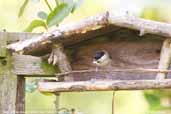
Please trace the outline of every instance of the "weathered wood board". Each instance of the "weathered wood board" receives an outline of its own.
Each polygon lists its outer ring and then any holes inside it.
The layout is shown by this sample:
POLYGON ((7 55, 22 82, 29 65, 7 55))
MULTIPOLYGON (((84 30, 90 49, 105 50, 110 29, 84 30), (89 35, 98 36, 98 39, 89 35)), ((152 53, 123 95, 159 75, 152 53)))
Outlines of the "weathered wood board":
MULTIPOLYGON (((148 34, 140 37, 138 31, 134 31, 126 29, 122 29, 93 39, 94 40, 88 40, 78 44, 76 44, 72 46, 67 47, 65 50, 66 51, 72 66, 73 70, 82 70, 93 69, 97 68, 92 64, 94 53, 98 50, 107 50, 112 57, 113 63, 113 69, 117 69, 140 68, 157 68, 159 60, 162 43, 164 38, 157 36, 148 34)), ((18 75, 37 76, 54 76, 54 74, 58 71, 56 67, 53 67, 47 63, 47 61, 40 58, 41 57, 36 57, 25 55, 16 55, 12 57, 16 59, 14 59, 14 65, 15 71, 18 75)), ((134 73, 128 72, 117 72, 115 73, 111 72, 103 73, 91 72, 91 74, 87 73, 78 73, 74 74, 74 79, 80 81, 94 79, 100 79, 106 77, 109 79, 127 80, 138 79, 155 79, 156 73, 147 73, 143 72, 139 73, 139 72, 134 73)))
POLYGON ((48 64, 47 60, 41 59, 43 58, 27 55, 21 55, 15 54, 12 56, 13 62, 14 72, 18 75, 24 76, 28 77, 26 76, 36 77, 34 76, 40 77, 47 76, 49 77, 54 76, 55 73, 59 72, 58 68, 52 65, 48 64))
MULTIPOLYGON (((65 51, 66 51, 68 55, 72 65, 73 70, 90 69, 95 69, 95 67, 92 63, 94 53, 98 50, 107 50, 111 54, 113 62, 113 69, 118 68, 122 69, 129 68, 157 68, 159 60, 161 46, 164 38, 156 35, 149 34, 140 37, 138 31, 131 30, 125 29, 119 29, 115 31, 105 34, 102 36, 95 38, 91 40, 84 41, 84 42, 66 47, 65 51)), ((44 60, 39 57, 32 56, 26 55, 20 55, 14 54, 12 57, 12 62, 14 71, 17 75, 26 76, 54 76, 54 74, 58 72, 58 68, 48 64, 46 60, 44 60)), ((97 79, 106 77, 109 79, 121 79, 125 80, 130 79, 128 80, 135 79, 155 79, 156 73, 138 73, 119 72, 115 73, 111 72, 105 73, 100 73, 94 72, 96 73, 87 74, 89 73, 82 74, 76 73, 78 74, 74 75, 75 80, 88 80, 93 78, 97 79)), ((22 38, 15 33, 2 33, 7 35, 10 42, 14 42, 20 40, 29 38, 33 36, 40 35, 38 34, 33 34, 25 33, 21 34, 22 38), (11 40, 13 35, 15 40, 11 40)))

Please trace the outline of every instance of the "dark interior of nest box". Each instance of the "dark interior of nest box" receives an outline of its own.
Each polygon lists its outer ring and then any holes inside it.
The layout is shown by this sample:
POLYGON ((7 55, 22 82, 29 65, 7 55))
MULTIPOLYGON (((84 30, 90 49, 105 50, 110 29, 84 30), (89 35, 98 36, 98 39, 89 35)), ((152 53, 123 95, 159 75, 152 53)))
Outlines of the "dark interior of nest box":
MULTIPOLYGON (((97 37, 90 40, 84 41, 78 44, 76 44, 72 46, 66 50, 68 52, 73 70, 82 70, 93 69, 97 68, 92 64, 94 53, 99 50, 104 50, 108 51, 112 58, 113 63, 113 69, 126 69, 143 68, 154 69, 158 67, 159 57, 160 59, 160 53, 163 41, 165 38, 163 37, 151 34, 146 34, 142 36, 139 36, 139 31, 137 31, 123 28, 121 29, 116 30, 118 31, 110 32, 108 33, 97 37)), ((74 76, 74 80, 79 81, 94 79, 104 79, 104 77, 107 77, 107 79, 120 80, 128 80, 151 79, 155 79, 156 73, 138 72, 104 72, 106 73, 98 72, 92 72, 90 73, 75 73, 74 76)), ((171 75, 167 77, 171 77, 171 75)))

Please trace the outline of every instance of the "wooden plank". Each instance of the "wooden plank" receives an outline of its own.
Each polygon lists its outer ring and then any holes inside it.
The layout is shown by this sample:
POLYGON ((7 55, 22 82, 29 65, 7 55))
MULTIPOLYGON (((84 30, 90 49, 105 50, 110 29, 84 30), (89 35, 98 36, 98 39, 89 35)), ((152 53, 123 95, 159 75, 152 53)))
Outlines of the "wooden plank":
POLYGON ((16 114, 25 114, 25 77, 19 77, 18 75, 17 80, 17 88, 16 103, 16 114))
POLYGON ((13 60, 14 67, 14 71, 17 75, 22 76, 34 76, 32 77, 36 76, 40 77, 45 76, 55 76, 53 75, 59 71, 58 68, 52 65, 48 64, 48 62, 47 61, 40 58, 41 57, 37 57, 26 55, 22 55, 14 54, 12 58, 13 60))
POLYGON ((171 88, 171 79, 167 79, 163 80, 143 80, 123 80, 117 80, 113 81, 109 80, 103 80, 85 81, 67 82, 39 82, 38 87, 39 91, 44 92, 78 92, 83 91, 81 92, 88 91, 109 91, 116 90, 114 91, 123 90, 137 90, 154 89, 167 89, 171 88))
POLYGON ((40 33, 27 33, 21 32, 23 33, 13 32, 0 32, 0 36, 4 36, 5 37, 8 44, 14 42, 21 41, 32 38, 32 37, 36 37, 42 34, 40 33))

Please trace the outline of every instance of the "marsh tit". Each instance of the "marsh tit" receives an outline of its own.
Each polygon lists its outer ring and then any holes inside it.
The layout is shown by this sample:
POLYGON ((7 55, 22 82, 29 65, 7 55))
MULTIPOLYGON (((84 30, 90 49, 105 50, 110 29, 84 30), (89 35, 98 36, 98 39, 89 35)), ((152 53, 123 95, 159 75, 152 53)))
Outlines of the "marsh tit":
POLYGON ((110 65, 112 61, 110 56, 108 52, 104 50, 99 50, 101 51, 97 51, 94 56, 93 59, 93 63, 98 67, 104 67, 110 65))

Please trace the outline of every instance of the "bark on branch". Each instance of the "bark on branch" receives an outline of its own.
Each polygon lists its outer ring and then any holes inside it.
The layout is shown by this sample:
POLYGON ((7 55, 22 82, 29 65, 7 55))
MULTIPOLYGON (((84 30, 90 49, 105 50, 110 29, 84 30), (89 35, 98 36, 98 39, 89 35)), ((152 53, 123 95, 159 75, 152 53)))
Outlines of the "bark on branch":
POLYGON ((104 34, 108 32, 114 31, 115 29, 119 27, 132 29, 140 31, 140 36, 146 33, 149 33, 159 35, 166 37, 171 37, 171 24, 169 24, 158 22, 142 19, 135 17, 126 15, 124 16, 117 17, 108 12, 105 13, 90 17, 81 21, 77 23, 62 25, 59 27, 54 31, 47 34, 44 34, 38 37, 27 39, 29 40, 22 41, 12 44, 8 45, 7 48, 17 52, 20 52, 25 54, 29 54, 33 53, 33 51, 39 50, 44 47, 51 45, 52 42, 61 42, 65 45, 77 43, 85 40, 90 39, 96 36, 104 34))
MULTIPOLYGON (((64 46, 66 42, 69 42, 69 44, 76 41, 85 40, 90 37, 88 37, 80 38, 79 36, 82 35, 83 35, 89 31, 96 30, 101 28, 105 26, 108 22, 107 23, 108 16, 108 12, 105 12, 107 13, 96 15, 97 16, 87 18, 83 20, 78 23, 73 23, 61 26, 58 27, 55 31, 48 33, 46 33, 37 37, 31 38, 27 40, 23 41, 19 41, 19 42, 8 45, 7 48, 13 51, 18 52, 24 54, 31 54, 31 53, 41 49, 41 48, 46 47, 50 45, 54 42, 58 42, 59 43, 64 42, 64 46), (76 37, 72 38, 70 37, 74 35, 78 35, 78 38, 76 37)), ((98 33, 96 34, 100 34, 102 33, 98 33)))
POLYGON ((103 91, 120 90, 136 90, 153 89, 164 89, 171 88, 171 80, 169 79, 165 79, 167 80, 128 80, 112 81, 108 80, 100 81, 87 81, 69 82, 39 82, 38 87, 38 89, 42 92, 67 92, 90 91, 103 91))

